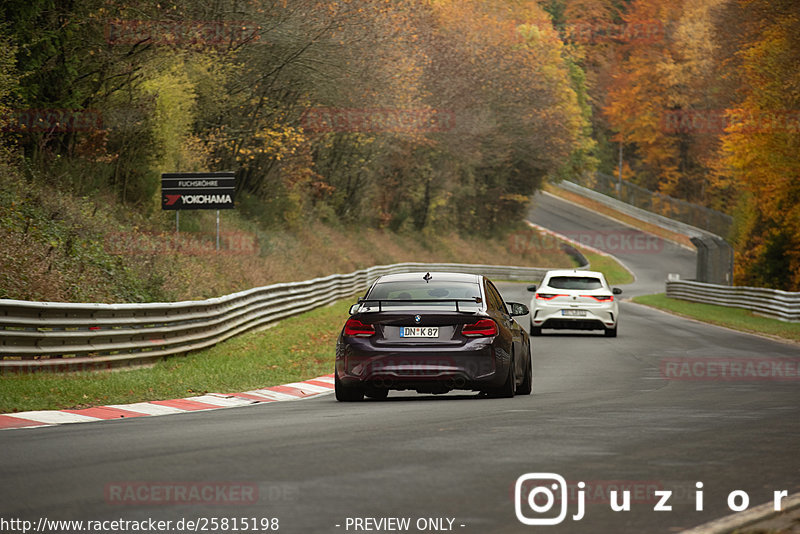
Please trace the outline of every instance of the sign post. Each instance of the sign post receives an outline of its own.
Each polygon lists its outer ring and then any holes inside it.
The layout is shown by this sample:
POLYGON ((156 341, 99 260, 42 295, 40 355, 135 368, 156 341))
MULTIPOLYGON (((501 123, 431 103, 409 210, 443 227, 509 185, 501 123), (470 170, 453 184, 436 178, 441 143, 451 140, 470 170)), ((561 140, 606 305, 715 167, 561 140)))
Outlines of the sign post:
POLYGON ((226 209, 234 209, 235 191, 235 172, 224 172, 186 173, 162 173, 162 210, 168 211, 172 210, 176 211, 176 235, 179 231, 179 211, 186 209, 192 210, 209 209, 216 209, 216 250, 219 250, 220 240, 220 229, 219 210, 226 209))

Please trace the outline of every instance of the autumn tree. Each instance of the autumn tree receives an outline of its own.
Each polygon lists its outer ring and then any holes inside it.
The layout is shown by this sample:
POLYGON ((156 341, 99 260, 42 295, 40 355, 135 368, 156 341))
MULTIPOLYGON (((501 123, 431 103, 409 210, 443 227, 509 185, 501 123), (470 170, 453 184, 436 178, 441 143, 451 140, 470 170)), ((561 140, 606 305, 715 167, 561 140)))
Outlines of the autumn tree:
POLYGON ((719 172, 734 184, 740 195, 735 241, 736 253, 735 277, 738 284, 772 287, 800 292, 800 146, 800 37, 797 31, 800 20, 800 6, 792 1, 742 0, 730 8, 744 26, 736 58, 739 98, 727 111, 727 127, 723 138, 719 172))
POLYGON ((550 17, 535 2, 499 2, 495 4, 469 1, 454 2, 444 1, 433 4, 436 30, 431 38, 432 53, 427 83, 434 107, 453 110, 457 123, 450 136, 443 136, 442 145, 449 153, 452 164, 438 172, 456 186, 444 189, 455 196, 456 215, 462 226, 489 228, 518 219, 529 202, 529 196, 546 177, 555 175, 584 140, 586 122, 571 84, 569 69, 563 54, 563 45, 553 29, 550 17))
POLYGON ((237 170, 242 210, 272 225, 302 224, 309 216, 359 222, 399 230, 458 228, 468 232, 485 231, 517 220, 543 179, 586 166, 591 145, 582 71, 554 31, 550 16, 533 1, 381 0, 267 0, 229 4, 208 0, 179 0, 162 5, 156 0, 66 2, 61 0, 33 3, 11 0, 2 6, 8 23, 2 30, 18 47, 14 58, 20 73, 19 109, 49 108, 78 112, 96 110, 104 123, 91 128, 20 131, 21 145, 31 167, 85 193, 111 187, 123 201, 153 210, 158 207, 158 174, 167 170, 237 170), (326 122, 308 118, 327 114, 326 122))

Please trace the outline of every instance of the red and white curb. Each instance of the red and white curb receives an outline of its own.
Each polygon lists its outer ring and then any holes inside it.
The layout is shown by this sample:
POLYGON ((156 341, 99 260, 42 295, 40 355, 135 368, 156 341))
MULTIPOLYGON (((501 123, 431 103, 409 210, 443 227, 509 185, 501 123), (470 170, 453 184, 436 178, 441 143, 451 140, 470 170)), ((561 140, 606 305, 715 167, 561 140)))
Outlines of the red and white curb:
POLYGON ((304 381, 232 394, 219 394, 213 393, 181 399, 162 400, 121 405, 111 405, 72 410, 32 411, 9 414, 0 414, 0 430, 19 428, 32 428, 70 423, 92 422, 115 419, 167 415, 195 411, 201 411, 244 406, 268 402, 293 401, 328 394, 334 390, 334 376, 332 374, 304 381))

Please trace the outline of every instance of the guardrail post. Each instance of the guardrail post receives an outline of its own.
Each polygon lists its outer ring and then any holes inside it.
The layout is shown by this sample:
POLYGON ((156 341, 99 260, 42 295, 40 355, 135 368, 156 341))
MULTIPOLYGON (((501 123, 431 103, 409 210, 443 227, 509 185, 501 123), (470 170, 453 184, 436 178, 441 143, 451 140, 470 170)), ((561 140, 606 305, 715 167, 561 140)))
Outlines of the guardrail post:
POLYGON ((696 272, 695 279, 700 282, 708 282, 708 248, 704 240, 699 237, 691 237, 690 239, 697 249, 696 266, 696 272))
POLYGON ((727 242, 721 238, 714 236, 703 236, 701 237, 692 237, 691 240, 697 249, 696 280, 700 282, 722 285, 732 285, 733 277, 733 250, 727 242))

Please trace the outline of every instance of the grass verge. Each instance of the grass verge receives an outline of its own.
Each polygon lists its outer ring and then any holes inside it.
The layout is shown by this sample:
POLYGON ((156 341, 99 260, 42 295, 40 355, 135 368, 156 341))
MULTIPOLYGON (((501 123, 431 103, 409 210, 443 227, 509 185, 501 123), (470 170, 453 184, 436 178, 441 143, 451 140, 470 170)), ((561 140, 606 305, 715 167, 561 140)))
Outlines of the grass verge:
MULTIPOLYGON (((634 275, 623 265, 612 256, 596 253, 574 242, 566 241, 553 232, 540 232, 534 225, 515 234, 511 240, 511 249, 515 251, 523 251, 529 248, 540 251, 551 251, 556 250, 563 251, 565 246, 577 249, 589 262, 591 270, 602 272, 610 285, 623 285, 633 283, 635 279, 634 275)), ((573 256, 573 268, 579 265, 579 260, 573 256)), ((554 268, 572 268, 568 267, 550 267, 554 268)))
POLYGON ((131 206, 119 203, 111 193, 80 197, 69 191, 54 190, 51 184, 27 180, 0 167, 0 299, 100 303, 172 301, 207 299, 273 283, 305 280, 337 273, 347 273, 377 265, 405 262, 465 263, 567 268, 575 264, 561 249, 538 246, 542 241, 521 222, 489 237, 463 235, 436 224, 420 232, 405 228, 394 231, 323 220, 312 213, 300 223, 269 226, 248 210, 228 210, 221 215, 220 251, 216 250, 215 213, 207 210, 181 212, 179 233, 175 233, 175 215, 152 206, 131 206))
POLYGON ((267 330, 247 333, 206 350, 158 362, 152 367, 115 371, 50 374, 7 375, 0 377, 0 413, 35 410, 83 408, 96 405, 121 404, 153 400, 190 397, 210 392, 233 393, 312 378, 333 372, 336 339, 352 302, 347 300, 288 319, 267 330))
POLYGON ((588 208, 595 212, 611 217, 633 227, 665 239, 693 248, 695 247, 687 236, 671 231, 622 213, 599 202, 582 196, 553 185, 548 184, 545 188, 546 191, 565 200, 588 208))
POLYGON ((591 252, 585 249, 580 249, 590 263, 590 269, 593 271, 598 271, 603 273, 609 285, 612 286, 623 285, 633 283, 635 279, 631 272, 611 256, 607 256, 591 252))
POLYGON ((727 307, 668 298, 664 293, 658 294, 634 297, 633 301, 642 304, 674 313, 678 315, 745 332, 755 333, 797 342, 800 342, 800 323, 789 323, 757 315, 745 309, 727 307))

